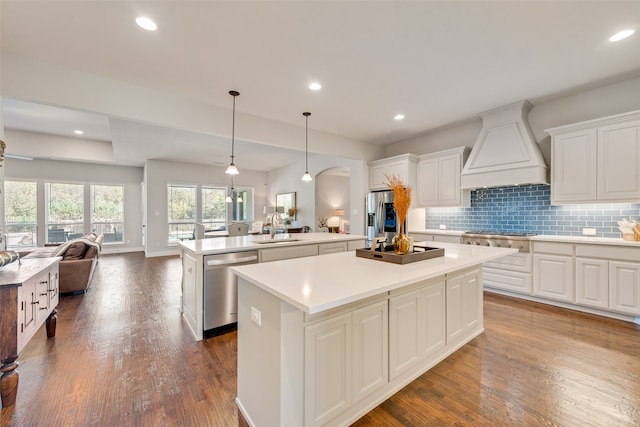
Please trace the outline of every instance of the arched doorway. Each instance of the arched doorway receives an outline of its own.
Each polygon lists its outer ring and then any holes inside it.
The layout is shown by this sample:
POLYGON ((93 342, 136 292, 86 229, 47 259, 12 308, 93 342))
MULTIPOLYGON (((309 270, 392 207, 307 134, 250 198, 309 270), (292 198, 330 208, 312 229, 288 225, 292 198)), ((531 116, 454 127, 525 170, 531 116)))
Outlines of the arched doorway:
POLYGON ((324 170, 316 175, 316 190, 315 211, 318 219, 323 218, 327 221, 327 226, 333 232, 344 232, 349 233, 350 229, 350 169, 347 167, 335 167, 324 170))

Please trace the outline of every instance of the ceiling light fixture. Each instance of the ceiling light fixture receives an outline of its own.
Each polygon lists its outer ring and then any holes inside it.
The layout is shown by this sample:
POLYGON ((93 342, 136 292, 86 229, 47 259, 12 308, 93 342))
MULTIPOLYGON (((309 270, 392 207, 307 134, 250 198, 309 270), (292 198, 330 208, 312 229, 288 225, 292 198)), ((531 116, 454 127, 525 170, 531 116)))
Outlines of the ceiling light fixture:
POLYGON ((397 120, 402 120, 406 117, 402 114, 398 114, 394 116, 394 119, 397 120))
POLYGON ((239 94, 239 92, 233 90, 228 93, 233 96, 233 104, 232 127, 232 145, 231 158, 231 162, 229 166, 224 173, 232 175, 240 174, 234 163, 234 142, 235 120, 235 108, 236 98, 239 94))
POLYGON ((238 203, 242 203, 243 201, 242 196, 235 192, 233 181, 233 175, 231 175, 231 186, 230 191, 227 196, 225 200, 227 203, 231 203, 233 201, 234 197, 238 203))
POLYGON ((81 130, 79 129, 75 129, 77 130, 74 130, 74 134, 78 135, 82 135, 85 133, 81 130))
POLYGON ((136 18, 136 23, 142 28, 149 31, 155 31, 157 28, 157 26, 154 21, 153 21, 149 18, 140 16, 142 17, 140 17, 136 18))
POLYGON ((317 91, 321 89, 322 88, 321 84, 317 83, 318 82, 314 82, 309 85, 309 89, 314 90, 312 91, 317 91))
POLYGON ((628 29, 619 32, 615 34, 609 38, 609 41, 616 42, 614 41, 619 41, 628 37, 632 35, 635 31, 632 29, 628 29))
POLYGON ((303 116, 305 116, 305 153, 306 167, 305 172, 302 178, 302 181, 307 182, 313 181, 312 180, 312 178, 308 170, 308 117, 312 114, 309 112, 305 112, 304 111, 303 116))

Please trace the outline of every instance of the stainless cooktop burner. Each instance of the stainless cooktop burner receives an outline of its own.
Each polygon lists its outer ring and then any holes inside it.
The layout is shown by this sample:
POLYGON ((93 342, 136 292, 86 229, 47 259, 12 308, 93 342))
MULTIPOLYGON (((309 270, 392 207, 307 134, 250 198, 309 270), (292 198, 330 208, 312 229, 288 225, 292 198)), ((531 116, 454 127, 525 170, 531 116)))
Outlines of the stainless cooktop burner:
POLYGON ((474 230, 464 232, 461 237, 462 244, 499 247, 516 248, 523 252, 529 252, 530 243, 529 241, 531 236, 535 236, 535 233, 523 232, 505 232, 497 231, 474 230))

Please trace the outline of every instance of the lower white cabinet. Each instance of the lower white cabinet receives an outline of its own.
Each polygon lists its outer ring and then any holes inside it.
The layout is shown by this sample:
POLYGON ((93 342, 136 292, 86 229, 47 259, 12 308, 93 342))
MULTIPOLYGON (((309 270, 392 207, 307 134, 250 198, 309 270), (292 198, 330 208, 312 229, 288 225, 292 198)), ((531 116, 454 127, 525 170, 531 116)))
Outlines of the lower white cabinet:
POLYGON ((322 425, 345 409, 388 383, 388 303, 386 299, 359 309, 305 327, 305 425, 313 426, 322 425))
POLYGON ((351 364, 352 350, 350 346, 352 333, 351 312, 306 327, 305 334, 305 379, 304 383, 305 393, 305 426, 317 426, 322 425, 351 405, 352 363, 351 364))
POLYGON ((318 255, 330 254, 331 253, 346 252, 348 248, 347 242, 336 242, 334 243, 324 243, 318 244, 318 255))
POLYGON ((482 318, 482 305, 481 286, 478 284, 480 275, 479 270, 473 270, 464 274, 447 277, 446 284, 446 306, 447 344, 455 341, 466 335, 468 331, 478 326, 482 318))
POLYGON ((639 316, 640 314, 640 263, 636 262, 609 261, 609 287, 610 309, 613 311, 639 316))
POLYGON ((575 264, 576 276, 576 303, 580 305, 602 309, 609 309, 609 262, 605 260, 578 257, 575 264))
POLYGON ((534 261, 534 295, 547 298, 572 303, 574 302, 574 278, 573 257, 564 255, 542 254, 534 254, 533 263, 534 261))

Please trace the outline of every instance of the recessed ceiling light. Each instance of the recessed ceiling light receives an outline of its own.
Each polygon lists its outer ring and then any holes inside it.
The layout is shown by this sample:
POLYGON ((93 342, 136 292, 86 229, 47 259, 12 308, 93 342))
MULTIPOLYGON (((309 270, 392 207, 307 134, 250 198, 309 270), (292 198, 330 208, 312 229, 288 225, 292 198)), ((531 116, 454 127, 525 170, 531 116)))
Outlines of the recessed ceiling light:
POLYGON ((142 28, 149 31, 154 31, 158 28, 157 27, 156 23, 151 20, 150 18, 144 17, 139 17, 137 18, 136 19, 136 23, 142 28))
POLYGON ((82 135, 85 133, 81 130, 79 129, 75 129, 77 130, 74 130, 74 134, 78 135, 82 135))
POLYGON ((628 30, 621 31, 615 34, 609 38, 609 41, 613 41, 612 42, 621 40, 626 38, 632 35, 635 31, 632 29, 626 29, 628 30))
POLYGON ((316 91, 321 89, 321 84, 314 82, 309 85, 309 89, 316 91))
POLYGON ((398 114, 394 116, 394 119, 397 120, 402 120, 406 117, 402 114, 398 114))

